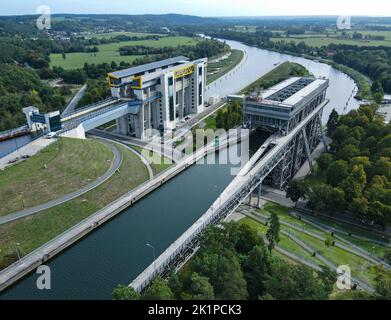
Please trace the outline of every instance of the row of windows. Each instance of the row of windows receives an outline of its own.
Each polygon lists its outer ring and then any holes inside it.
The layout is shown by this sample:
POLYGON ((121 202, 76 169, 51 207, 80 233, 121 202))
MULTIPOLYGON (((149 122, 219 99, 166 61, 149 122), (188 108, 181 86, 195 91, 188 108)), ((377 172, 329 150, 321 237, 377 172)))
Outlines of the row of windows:
POLYGON ((266 106, 255 104, 248 104, 247 107, 249 107, 263 110, 272 111, 280 113, 282 113, 288 114, 292 111, 290 109, 282 108, 272 107, 266 106))

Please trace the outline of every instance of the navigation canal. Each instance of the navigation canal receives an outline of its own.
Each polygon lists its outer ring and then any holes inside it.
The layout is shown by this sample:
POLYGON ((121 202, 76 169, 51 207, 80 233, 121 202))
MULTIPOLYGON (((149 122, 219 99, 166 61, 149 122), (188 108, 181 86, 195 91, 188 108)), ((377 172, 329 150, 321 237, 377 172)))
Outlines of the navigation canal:
MULTIPOLYGON (((153 252, 145 243, 151 243, 156 249, 156 256, 161 253, 204 213, 233 178, 229 165, 194 165, 89 235, 49 262, 52 274, 52 290, 39 291, 35 284, 38 274, 32 273, 1 294, 0 299, 111 299, 111 292, 117 284, 128 284, 153 261, 153 252)), ((340 72, 326 65, 304 59, 250 47, 234 41, 226 41, 232 48, 241 49, 247 52, 246 61, 237 69, 211 86, 208 95, 216 93, 223 95, 235 92, 273 68, 274 64, 288 60, 300 63, 306 67, 316 76, 327 76, 330 80, 330 88, 327 95, 331 101, 324 113, 324 122, 334 107, 342 114, 356 107, 360 104, 352 98, 356 86, 352 79, 340 72)))

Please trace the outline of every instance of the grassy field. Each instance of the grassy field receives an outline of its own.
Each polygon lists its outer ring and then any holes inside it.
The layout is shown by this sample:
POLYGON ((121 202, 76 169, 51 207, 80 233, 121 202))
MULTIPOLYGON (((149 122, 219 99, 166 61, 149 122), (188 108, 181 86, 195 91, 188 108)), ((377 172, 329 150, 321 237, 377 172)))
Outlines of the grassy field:
POLYGON ((19 243, 20 252, 24 255, 32 251, 63 232, 110 203, 132 189, 149 179, 147 168, 137 156, 125 147, 118 146, 123 156, 123 161, 119 169, 120 173, 116 173, 109 179, 101 185, 80 197, 63 204, 28 217, 5 224, 0 226, 0 269, 5 267, 17 259, 14 244, 19 243))
MULTIPOLYGON (((173 165, 173 163, 167 158, 156 153, 152 155, 150 152, 150 156, 157 160, 158 163, 152 163, 150 164, 154 175, 156 175, 173 165)), ((143 148, 140 148, 142 147, 132 145, 132 148, 138 152, 138 153, 142 154, 143 148)))
POLYGON ((211 83, 224 75, 233 69, 240 63, 243 58, 244 54, 243 51, 239 50, 233 49, 229 57, 218 62, 214 62, 208 63, 208 75, 207 84, 211 83))
MULTIPOLYGON (((282 40, 288 42, 292 42, 298 43, 303 42, 309 46, 313 47, 317 47, 326 46, 330 44, 354 45, 357 46, 391 46, 391 33, 386 31, 387 35, 385 41, 379 40, 365 40, 347 39, 341 38, 331 35, 328 37, 322 34, 310 34, 296 35, 288 37, 281 37, 271 38, 272 41, 276 42, 282 40)), ((372 32, 366 33, 376 35, 372 32)), ((361 33, 365 32, 357 31, 361 33)))
POLYGON ((21 163, 10 167, 0 172, 0 216, 40 204, 59 197, 71 192, 79 189, 95 180, 108 170, 113 160, 113 153, 107 146, 96 140, 83 140, 67 138, 61 138, 31 158, 21 163))
POLYGON ((288 62, 284 62, 278 66, 268 73, 264 75, 241 91, 242 94, 248 94, 261 88, 265 89, 270 87, 277 83, 282 81, 292 76, 298 76, 296 75, 304 76, 309 75, 308 71, 302 66, 296 63, 288 62))
POLYGON ((350 76, 356 83, 359 89, 358 93, 356 94, 359 96, 363 99, 371 100, 373 97, 371 89, 372 83, 372 82, 368 77, 356 70, 344 65, 333 63, 333 67, 350 76))
MULTIPOLYGON (((284 235, 280 235, 280 241, 278 244, 280 247, 288 251, 293 253, 298 256, 302 258, 312 262, 316 264, 319 264, 319 260, 314 257, 297 244, 292 241, 284 235)), ((240 223, 241 223, 249 225, 257 229, 262 236, 266 236, 267 228, 266 226, 259 222, 255 220, 248 217, 246 217, 242 219, 241 218, 240 223)), ((285 258, 285 256, 281 257, 285 258)))
MULTIPOLYGON (((328 233, 290 215, 289 216, 290 209, 274 203, 266 203, 259 212, 268 216, 272 213, 276 213, 279 217, 281 222, 286 222, 292 224, 301 229, 301 231, 296 230, 282 224, 281 227, 283 230, 288 231, 312 247, 317 253, 322 255, 327 259, 337 265, 347 265, 351 268, 352 276, 357 278, 369 284, 374 284, 374 265, 366 260, 354 254, 334 246, 327 247, 324 242, 314 237, 304 233, 303 231, 309 231, 325 238, 328 236, 328 233)), ((281 242, 278 244, 283 248, 292 253, 307 260, 321 264, 320 260, 312 256, 291 240, 281 234, 281 242)), ((345 236, 347 240, 378 256, 382 258, 386 247, 381 245, 375 244, 369 240, 359 239, 353 237, 345 236)), ((325 219, 317 218, 318 221, 330 227, 337 228, 347 232, 351 231, 357 234, 370 238, 367 233, 360 230, 351 230, 348 226, 339 224, 331 223, 325 219)), ((266 227, 260 222, 253 220, 252 224, 257 225, 260 231, 264 234, 266 227)), ((241 220, 247 223, 250 218, 245 218, 241 220)), ((372 239, 381 240, 380 238, 377 238, 372 235, 372 239)), ((254 214, 258 211, 255 209, 254 214)))
POLYGON ((106 39, 118 36, 123 35, 131 37, 139 37, 139 38, 147 36, 163 36, 162 34, 152 33, 131 32, 130 32, 111 32, 107 33, 93 33, 84 37, 89 38, 106 39))
POLYGON ((50 57, 51 61, 50 66, 59 66, 65 69, 73 69, 82 68, 86 62, 91 64, 110 63, 114 61, 119 64, 122 61, 130 63, 140 56, 121 56, 118 50, 122 47, 129 46, 138 46, 136 45, 152 47, 174 47, 180 45, 195 45, 199 41, 195 38, 179 36, 175 36, 173 37, 164 37, 157 40, 146 40, 128 41, 105 44, 97 46, 99 48, 99 52, 93 53, 81 53, 79 52, 66 54, 66 59, 63 59, 62 54, 51 54, 50 57))

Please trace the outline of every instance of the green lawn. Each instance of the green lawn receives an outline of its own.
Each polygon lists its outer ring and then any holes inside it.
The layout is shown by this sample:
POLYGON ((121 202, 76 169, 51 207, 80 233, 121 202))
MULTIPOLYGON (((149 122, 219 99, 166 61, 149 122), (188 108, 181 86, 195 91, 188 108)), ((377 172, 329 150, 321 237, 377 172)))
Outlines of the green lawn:
POLYGON ((372 97, 371 85, 372 87, 372 82, 370 78, 356 70, 344 65, 333 63, 332 62, 333 67, 350 76, 356 83, 359 89, 357 95, 364 99, 366 99, 370 100, 374 97, 372 97))
POLYGON ((12 166, 0 172, 0 216, 40 204, 59 197, 79 189, 95 180, 108 170, 113 160, 113 153, 107 146, 96 140, 85 140, 66 138, 60 138, 59 140, 50 145, 45 149, 22 163, 12 166))
MULTIPOLYGON (((170 159, 167 158, 156 153, 151 154, 150 152, 149 155, 153 157, 154 161, 155 162, 150 164, 154 175, 156 175, 173 165, 173 164, 170 159)), ((142 154, 143 150, 141 147, 132 145, 132 148, 138 152, 138 153, 142 154)))
MULTIPOLYGON (((303 241, 314 249, 319 254, 323 256, 337 266, 342 265, 347 265, 351 268, 352 276, 357 278, 369 284, 374 284, 374 265, 366 260, 354 254, 334 246, 327 247, 323 241, 299 231, 290 228, 281 224, 282 230, 288 231, 303 241)), ((301 227, 305 230, 313 232, 326 238, 327 233, 289 215, 290 209, 277 204, 267 202, 260 211, 264 214, 269 215, 272 213, 277 213, 282 223, 283 221, 295 224, 296 226, 301 227)), ((280 235, 281 240, 279 245, 286 250, 300 257, 318 264, 321 264, 320 260, 310 254, 287 237, 281 234, 280 235)), ((373 252, 379 256, 383 255, 385 247, 378 245, 373 245, 370 241, 360 240, 359 239, 352 241, 352 238, 346 237, 350 241, 371 252, 371 247, 374 247, 373 252)), ((267 228, 261 223, 249 217, 245 217, 239 222, 250 224, 258 229, 262 235, 265 235, 267 228)), ((319 222, 325 223, 321 219, 319 222)))
POLYGON ((99 52, 93 53, 81 53, 79 52, 66 54, 66 59, 63 59, 62 54, 51 54, 50 57, 51 61, 50 66, 59 66, 65 69, 73 69, 82 68, 86 62, 91 64, 110 63, 114 61, 118 64, 122 61, 130 63, 136 59, 143 56, 121 56, 118 50, 122 47, 129 46, 137 46, 137 45, 153 47, 174 47, 180 45, 195 45, 199 39, 189 37, 177 36, 173 37, 163 37, 158 40, 146 40, 128 41, 105 44, 97 46, 99 48, 99 52))
POLYGON ((369 284, 374 284, 374 275, 373 264, 362 258, 341 249, 333 246, 327 247, 324 242, 301 232, 296 231, 292 229, 292 234, 294 234, 299 238, 311 246, 316 252, 320 254, 332 262, 337 266, 344 265, 348 265, 351 270, 351 275, 369 284))
MULTIPOLYGON (((319 264, 319 260, 314 257, 297 244, 289 239, 289 238, 281 234, 280 237, 280 241, 278 244, 280 247, 299 257, 303 258, 316 264, 319 264)), ((248 217, 246 217, 242 219, 241 218, 240 223, 251 225, 251 226, 256 228, 262 236, 265 236, 267 231, 267 227, 258 221, 255 220, 248 217)))
MULTIPOLYGON (((259 211, 263 213, 269 215, 273 212, 277 213, 282 222, 283 221, 294 224, 304 229, 315 233, 323 237, 329 235, 325 232, 308 224, 307 223, 292 216, 289 213, 291 209, 274 203, 267 202, 259 211)), ((356 227, 336 222, 317 216, 316 219, 318 222, 332 228, 338 229, 345 232, 350 232, 353 234, 362 236, 372 240, 382 241, 383 239, 361 229, 356 227)), ((341 237, 356 245, 361 247, 367 251, 368 253, 372 253, 378 257, 383 258, 385 250, 387 249, 386 245, 381 245, 373 243, 369 240, 361 239, 351 236, 346 235, 341 237)))
POLYGON ((252 92, 261 88, 265 89, 270 87, 292 76, 304 76, 309 75, 308 71, 304 67, 299 64, 290 62, 284 62, 276 67, 271 71, 264 75, 242 90, 240 94, 248 94, 252 92))
POLYGON ((207 84, 211 83, 224 75, 233 69, 240 63, 243 58, 244 54, 243 51, 239 50, 233 49, 229 57, 220 61, 208 63, 208 75, 207 84))
POLYGON ((119 173, 114 174, 112 177, 101 185, 80 197, 74 199, 63 204, 28 217, 17 220, 0 226, 0 270, 18 259, 14 248, 14 244, 20 243, 19 248, 23 255, 27 254, 68 229, 87 217, 104 207, 130 190, 148 180, 148 172, 146 167, 139 158, 139 157, 123 146, 118 146, 123 156, 123 161, 120 167, 119 173))

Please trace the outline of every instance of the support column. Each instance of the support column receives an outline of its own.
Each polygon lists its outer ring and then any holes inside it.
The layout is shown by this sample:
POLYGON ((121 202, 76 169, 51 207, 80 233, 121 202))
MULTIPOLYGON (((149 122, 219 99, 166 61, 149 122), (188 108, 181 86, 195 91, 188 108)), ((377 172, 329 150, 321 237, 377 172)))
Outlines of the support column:
POLYGON ((257 204, 257 208, 260 208, 261 190, 262 192, 262 182, 261 182, 258 187, 258 191, 257 204))
POLYGON ((144 104, 142 103, 140 107, 140 113, 139 111, 140 117, 140 138, 143 139, 144 139, 145 135, 145 124, 144 120, 145 116, 144 108, 144 104))
POLYGON ((248 197, 248 205, 251 206, 252 194, 252 192, 251 192, 248 197))
POLYGON ((183 77, 182 80, 182 87, 181 96, 180 111, 180 115, 181 119, 184 118, 184 117, 187 112, 185 108, 185 77, 183 77))
POLYGON ((128 120, 126 115, 116 119, 117 132, 122 135, 127 135, 128 133, 128 120))
POLYGON ((151 102, 149 102, 148 105, 148 129, 152 129, 152 115, 151 102))
POLYGON ((310 174, 312 175, 314 174, 314 170, 313 163, 310 151, 308 142, 307 137, 305 130, 305 128, 302 129, 303 140, 304 138, 305 151, 307 155, 308 163, 309 161, 310 170, 310 174))
POLYGON ((321 113, 318 113, 318 121, 320 128, 322 138, 326 151, 329 151, 328 146, 325 134, 323 128, 322 124, 321 113))

